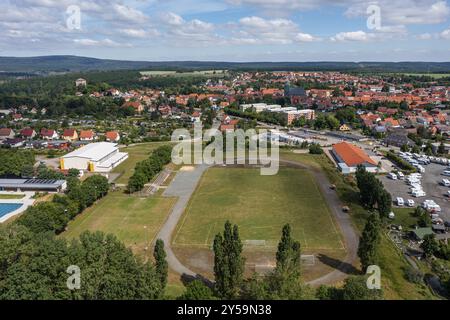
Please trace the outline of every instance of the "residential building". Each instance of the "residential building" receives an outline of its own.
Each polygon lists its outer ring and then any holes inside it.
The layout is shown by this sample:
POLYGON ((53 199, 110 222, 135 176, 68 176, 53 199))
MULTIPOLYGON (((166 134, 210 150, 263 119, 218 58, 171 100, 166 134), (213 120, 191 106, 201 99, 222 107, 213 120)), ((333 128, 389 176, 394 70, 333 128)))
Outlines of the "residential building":
POLYGON ((111 142, 118 142, 120 139, 120 134, 116 131, 108 131, 110 132, 106 132, 105 137, 106 137, 106 141, 111 142))
POLYGON ((69 141, 73 141, 78 140, 78 134, 76 130, 74 129, 65 129, 62 135, 62 139, 69 141))
POLYGON ((0 128, 0 140, 11 139, 15 137, 15 132, 10 128, 0 128))
POLYGON ((40 132, 42 139, 49 140, 54 140, 59 139, 59 134, 55 131, 57 130, 49 129, 42 128, 40 132))
POLYGON ((93 141, 95 138, 95 134, 93 130, 81 130, 79 137, 80 141, 93 141))
POLYGON ((35 130, 31 128, 25 128, 20 131, 20 136, 26 139, 31 139, 35 138, 37 134, 35 130))

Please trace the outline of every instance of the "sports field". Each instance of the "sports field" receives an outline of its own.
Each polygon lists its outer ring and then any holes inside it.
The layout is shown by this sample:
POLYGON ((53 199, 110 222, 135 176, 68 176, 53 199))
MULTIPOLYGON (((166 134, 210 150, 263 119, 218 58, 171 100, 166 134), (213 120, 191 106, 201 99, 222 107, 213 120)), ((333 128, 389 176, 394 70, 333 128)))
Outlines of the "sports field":
POLYGON ((126 152, 129 154, 129 158, 114 169, 112 173, 120 173, 122 174, 115 182, 119 184, 124 184, 128 183, 129 178, 133 175, 135 167, 137 163, 146 159, 150 156, 151 152, 157 148, 164 145, 169 144, 169 142, 152 142, 148 143, 143 143, 134 145, 127 147, 121 148, 120 152, 126 152))
POLYGON ((344 248, 340 235, 334 223, 329 209, 311 173, 306 170, 285 167, 280 169, 278 174, 274 176, 260 176, 260 169, 240 168, 211 168, 203 176, 178 226, 173 239, 173 246, 206 247, 211 246, 215 235, 223 229, 224 222, 228 219, 239 226, 240 234, 244 244, 265 243, 265 247, 275 247, 280 239, 282 226, 287 223, 291 225, 294 237, 299 240, 305 250, 335 250, 344 248))
POLYGON ((176 200, 175 198, 165 198, 159 197, 141 198, 125 194, 121 192, 112 192, 95 204, 86 210, 69 223, 68 230, 62 234, 67 238, 72 238, 77 237, 83 232, 87 230, 92 231, 101 231, 114 234, 128 246, 132 248, 135 253, 139 254, 144 253, 144 248, 151 244, 168 215, 176 200))

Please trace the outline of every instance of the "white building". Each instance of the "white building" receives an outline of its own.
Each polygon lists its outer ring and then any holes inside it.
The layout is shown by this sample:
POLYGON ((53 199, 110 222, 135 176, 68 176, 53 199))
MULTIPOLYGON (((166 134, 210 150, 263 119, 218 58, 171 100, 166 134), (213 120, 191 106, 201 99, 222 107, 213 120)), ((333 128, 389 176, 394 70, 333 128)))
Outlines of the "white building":
POLYGON ((110 172, 110 171, 128 158, 128 153, 120 152, 116 143, 102 142, 88 144, 60 158, 60 165, 61 169, 66 170, 73 168, 81 170, 87 170, 91 172, 110 172))
POLYGON ((76 80, 75 83, 76 87, 85 86, 83 87, 87 86, 87 81, 85 79, 81 78, 80 78, 76 80))
POLYGON ((241 111, 245 111, 248 109, 252 108, 258 113, 267 110, 271 111, 272 110, 276 110, 281 108, 281 106, 279 105, 268 105, 265 103, 256 103, 252 104, 244 104, 240 105, 240 107, 241 111))

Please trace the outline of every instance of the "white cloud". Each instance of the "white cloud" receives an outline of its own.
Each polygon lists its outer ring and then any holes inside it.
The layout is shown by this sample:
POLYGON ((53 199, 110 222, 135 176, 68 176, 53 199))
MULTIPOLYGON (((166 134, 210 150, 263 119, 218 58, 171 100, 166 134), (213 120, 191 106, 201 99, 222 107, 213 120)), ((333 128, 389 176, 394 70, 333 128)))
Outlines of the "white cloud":
POLYGON ((166 25, 166 32, 172 36, 171 42, 178 42, 182 43, 186 45, 193 45, 192 41, 197 42, 211 42, 220 40, 216 34, 214 34, 215 28, 214 24, 197 19, 187 21, 180 16, 172 12, 162 14, 161 18, 161 22, 166 25))
POLYGON ((74 39, 74 43, 82 46, 97 47, 130 47, 133 45, 129 44, 124 44, 116 42, 110 39, 97 40, 86 38, 84 39, 74 39))
POLYGON ((163 14, 161 17, 163 22, 174 26, 180 26, 184 24, 185 23, 184 19, 180 16, 172 12, 170 12, 163 14))
POLYGON ((296 37, 296 40, 302 42, 310 42, 315 40, 315 39, 312 35, 303 33, 298 33, 296 37))
POLYGON ((429 33, 422 33, 424 34, 417 35, 416 38, 420 40, 429 40, 433 38, 433 35, 429 33))
POLYGON ((291 20, 285 19, 266 19, 255 16, 241 18, 238 23, 233 25, 235 30, 235 35, 232 40, 236 43, 249 44, 291 44, 295 42, 310 42, 318 39, 309 34, 300 32, 300 30, 297 24, 291 20))
POLYGON ((330 39, 333 41, 367 41, 372 37, 371 34, 369 34, 361 30, 357 31, 349 32, 341 32, 337 34, 333 37, 330 39))
POLYGON ((139 29, 126 28, 128 29, 122 29, 118 32, 126 36, 128 36, 134 38, 143 38, 159 36, 160 34, 157 30, 153 29, 149 30, 139 29))
POLYGON ((142 12, 138 10, 125 5, 117 4, 113 5, 113 6, 116 16, 123 20, 132 22, 137 23, 143 23, 147 21, 148 17, 142 12))
POLYGON ((443 39, 448 40, 450 40, 450 29, 447 29, 445 30, 440 33, 440 37, 443 39))

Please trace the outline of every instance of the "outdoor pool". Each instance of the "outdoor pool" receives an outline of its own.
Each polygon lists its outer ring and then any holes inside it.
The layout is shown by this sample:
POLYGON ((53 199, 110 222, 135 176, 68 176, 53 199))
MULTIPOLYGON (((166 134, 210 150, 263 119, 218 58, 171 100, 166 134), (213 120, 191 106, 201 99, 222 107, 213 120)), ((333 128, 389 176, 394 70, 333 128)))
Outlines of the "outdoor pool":
POLYGON ((23 205, 21 204, 17 203, 0 203, 0 218, 18 209, 23 205))

